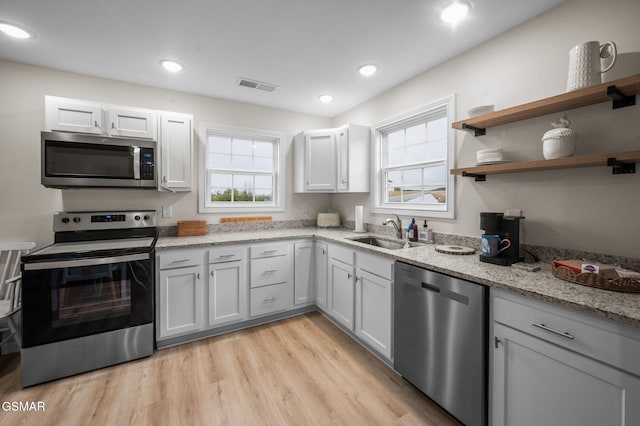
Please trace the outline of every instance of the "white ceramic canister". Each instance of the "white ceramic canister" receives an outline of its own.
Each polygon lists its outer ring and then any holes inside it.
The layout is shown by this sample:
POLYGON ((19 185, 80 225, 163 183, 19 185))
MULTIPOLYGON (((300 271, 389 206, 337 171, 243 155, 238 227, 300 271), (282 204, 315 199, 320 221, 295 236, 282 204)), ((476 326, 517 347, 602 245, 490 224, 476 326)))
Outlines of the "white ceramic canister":
POLYGON ((602 83, 602 73, 610 70, 616 62, 617 52, 615 43, 610 41, 603 43, 596 41, 590 41, 574 46, 569 52, 569 67, 567 85, 567 91, 570 91, 602 83), (603 68, 601 64, 601 59, 609 59, 609 63, 603 68))
POLYGON ((551 123, 554 129, 548 131, 542 136, 543 146, 543 155, 545 159, 555 159, 569 157, 574 155, 576 148, 576 143, 578 134, 574 129, 569 129, 570 121, 563 115, 558 121, 551 123))

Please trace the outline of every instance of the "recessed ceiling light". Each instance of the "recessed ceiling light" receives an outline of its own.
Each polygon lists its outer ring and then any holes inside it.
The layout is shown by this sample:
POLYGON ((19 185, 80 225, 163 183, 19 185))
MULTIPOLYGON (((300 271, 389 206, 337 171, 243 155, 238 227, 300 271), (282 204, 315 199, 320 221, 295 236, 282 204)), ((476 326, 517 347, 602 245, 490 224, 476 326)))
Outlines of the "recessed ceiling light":
POLYGON ((359 73, 364 76, 370 76, 376 73, 377 69, 376 65, 368 64, 364 65, 359 68, 359 73))
POLYGON ((183 68, 183 66, 177 62, 172 60, 163 60, 159 63, 168 71, 174 73, 181 71, 183 68))
POLYGON ((332 96, 328 94, 324 94, 322 95, 321 95, 317 98, 323 103, 329 103, 333 100, 333 96, 332 96))
POLYGON ((31 34, 25 30, 14 25, 2 22, 0 25, 0 31, 9 36, 15 38, 21 39, 25 39, 32 38, 31 34))
POLYGON ((463 1, 456 1, 441 12, 440 17, 443 21, 452 24, 456 24, 463 20, 466 16, 470 8, 469 4, 463 1))

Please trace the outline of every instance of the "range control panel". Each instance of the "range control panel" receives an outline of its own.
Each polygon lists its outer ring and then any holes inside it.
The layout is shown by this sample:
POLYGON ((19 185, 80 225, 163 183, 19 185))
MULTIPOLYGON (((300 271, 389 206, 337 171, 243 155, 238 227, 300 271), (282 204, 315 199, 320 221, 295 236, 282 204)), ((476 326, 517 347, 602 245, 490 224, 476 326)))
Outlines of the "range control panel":
POLYGON ((139 211, 125 211, 103 212, 54 212, 53 232, 116 229, 126 229, 152 227, 156 227, 156 212, 152 210, 143 210, 139 211))

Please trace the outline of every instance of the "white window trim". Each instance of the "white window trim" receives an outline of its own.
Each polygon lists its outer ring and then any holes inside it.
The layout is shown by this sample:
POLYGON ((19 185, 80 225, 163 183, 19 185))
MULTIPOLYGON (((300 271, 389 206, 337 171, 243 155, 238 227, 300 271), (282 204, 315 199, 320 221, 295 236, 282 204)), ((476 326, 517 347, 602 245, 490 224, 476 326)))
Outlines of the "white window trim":
POLYGON ((286 195, 285 192, 285 158, 284 153, 285 137, 284 133, 255 129, 235 127, 213 123, 200 123, 199 130, 199 194, 198 199, 199 213, 247 213, 270 212, 284 212, 286 195), (277 145, 275 165, 274 203, 258 203, 250 205, 239 205, 236 203, 218 203, 213 207, 205 206, 205 198, 207 195, 207 178, 206 169, 207 147, 207 134, 209 130, 214 131, 227 133, 254 138, 268 138, 277 140, 277 145))
POLYGON ((446 108, 447 120, 447 136, 448 140, 447 153, 447 171, 455 167, 455 134, 451 125, 454 119, 455 105, 455 96, 452 94, 410 111, 396 115, 372 125, 372 130, 374 134, 372 181, 371 213, 384 214, 396 213, 404 215, 412 215, 430 218, 440 218, 453 219, 455 215, 455 176, 449 173, 447 175, 447 192, 446 203, 442 206, 425 206, 417 209, 415 205, 384 203, 383 198, 382 168, 383 150, 382 134, 387 129, 398 125, 406 121, 411 121, 434 110, 446 108))

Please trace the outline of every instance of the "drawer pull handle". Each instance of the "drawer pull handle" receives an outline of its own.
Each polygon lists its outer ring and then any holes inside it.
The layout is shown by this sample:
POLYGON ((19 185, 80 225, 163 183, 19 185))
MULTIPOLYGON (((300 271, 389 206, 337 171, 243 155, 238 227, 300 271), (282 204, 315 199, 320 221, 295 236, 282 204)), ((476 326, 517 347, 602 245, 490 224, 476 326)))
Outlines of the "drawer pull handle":
POLYGON ((272 274, 278 271, 276 270, 266 270, 262 273, 265 274, 272 274))
POLYGON ((230 258, 236 256, 232 254, 227 254, 225 255, 221 255, 218 257, 223 258, 230 258))
POLYGON ((270 303, 274 302, 279 298, 273 297, 269 297, 271 298, 265 298, 263 302, 264 303, 270 303))
POLYGON ((263 254, 271 254, 277 252, 277 250, 266 250, 261 253, 263 254))
POLYGON ((187 262, 190 260, 188 259, 183 259, 179 260, 175 260, 171 262, 173 264, 185 262, 187 262))
POLYGON ((544 324, 542 324, 532 323, 532 326, 536 327, 541 329, 555 334, 570 340, 574 340, 574 336, 566 332, 559 331, 552 328, 548 327, 544 324))

